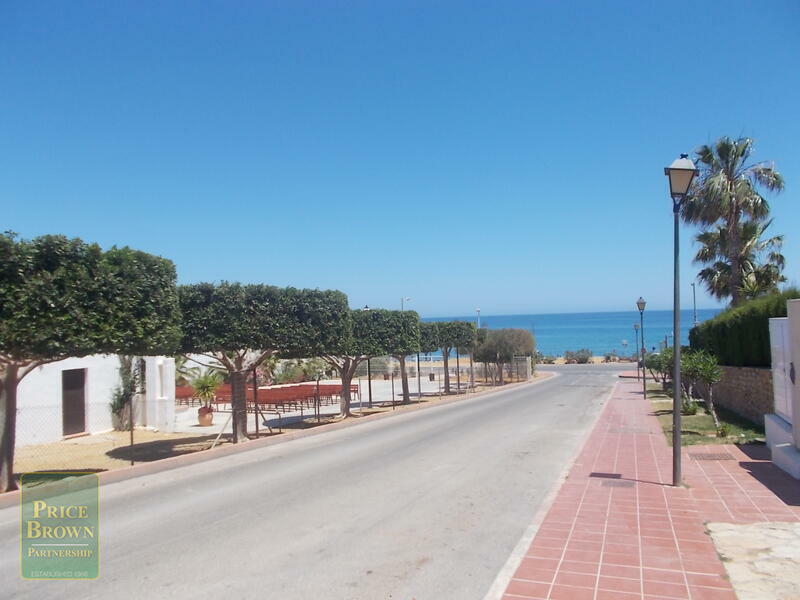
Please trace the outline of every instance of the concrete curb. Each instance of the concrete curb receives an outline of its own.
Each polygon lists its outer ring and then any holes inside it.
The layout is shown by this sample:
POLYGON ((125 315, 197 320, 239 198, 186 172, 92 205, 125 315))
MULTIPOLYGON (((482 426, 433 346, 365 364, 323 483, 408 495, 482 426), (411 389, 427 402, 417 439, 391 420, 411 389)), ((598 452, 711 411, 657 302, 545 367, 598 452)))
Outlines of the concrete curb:
POLYGON ((550 490, 543 499, 530 524, 526 529, 484 597, 483 600, 501 600, 514 574, 518 568, 546 516, 550 510, 562 487, 596 426, 599 419, 608 408, 610 399, 616 391, 620 382, 616 382, 603 401, 603 408, 598 413, 594 422, 585 434, 573 456, 568 460, 566 465, 550 490))
MULTIPOLYGON (((100 485, 105 485, 203 462, 226 456, 254 450, 303 438, 310 437, 330 432, 413 412, 447 405, 468 399, 490 396, 528 385, 536 385, 559 376, 559 373, 553 373, 538 380, 508 384, 497 390, 493 389, 471 394, 460 395, 424 404, 398 406, 396 410, 372 415, 362 419, 349 419, 304 430, 285 432, 277 436, 254 440, 240 444, 224 446, 210 450, 201 451, 101 472, 97 474, 100 485)), ((20 489, 0 494, 0 509, 19 505, 21 494, 20 489)))

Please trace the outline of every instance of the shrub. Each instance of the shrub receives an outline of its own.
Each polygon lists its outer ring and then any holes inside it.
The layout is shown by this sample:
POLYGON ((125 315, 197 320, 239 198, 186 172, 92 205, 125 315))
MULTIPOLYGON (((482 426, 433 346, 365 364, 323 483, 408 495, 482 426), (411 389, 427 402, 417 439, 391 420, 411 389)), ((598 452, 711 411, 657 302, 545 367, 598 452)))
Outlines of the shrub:
POLYGON ((555 357, 550 355, 546 355, 542 353, 537 351, 534 356, 535 359, 535 363, 542 364, 554 364, 556 359, 555 357))
POLYGON ((648 354, 645 360, 645 365, 656 378, 664 384, 672 379, 673 365, 674 355, 672 347, 667 347, 659 353, 648 354))
POLYGON ((681 404, 681 411, 683 415, 692 416, 697 414, 698 408, 698 403, 695 401, 687 398, 683 398, 681 404))
POLYGON ((567 350, 564 355, 565 361, 569 364, 586 364, 590 362, 592 355, 591 350, 587 349, 581 349, 575 352, 567 350))
POLYGON ((716 356, 721 364, 735 366, 768 367, 771 363, 771 358, 768 319, 775 317, 786 317, 786 300, 800 298, 800 290, 793 287, 782 292, 751 300, 735 308, 729 309, 689 331, 691 348, 704 349, 716 356))

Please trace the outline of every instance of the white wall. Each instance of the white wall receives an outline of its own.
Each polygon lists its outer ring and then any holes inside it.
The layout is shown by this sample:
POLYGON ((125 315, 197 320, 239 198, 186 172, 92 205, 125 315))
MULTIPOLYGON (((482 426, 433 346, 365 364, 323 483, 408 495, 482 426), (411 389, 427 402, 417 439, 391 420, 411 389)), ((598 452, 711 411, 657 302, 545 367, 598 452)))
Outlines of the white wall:
POLYGON ((28 374, 20 383, 18 389, 18 408, 16 434, 17 446, 57 441, 63 439, 62 416, 62 371, 70 369, 87 369, 85 387, 86 417, 86 428, 90 433, 112 429, 110 406, 112 392, 119 383, 119 361, 116 355, 95 355, 81 358, 71 358, 45 365, 28 374))
MULTIPOLYGON (((113 429, 110 405, 113 392, 119 384, 119 360, 117 355, 94 355, 81 358, 71 358, 41 366, 25 377, 19 385, 16 436, 16 446, 22 446, 63 440, 62 405, 62 371, 70 369, 86 369, 85 395, 86 417, 86 432, 96 433, 113 429)), ((172 431, 174 427, 175 392, 174 377, 175 370, 174 359, 165 357, 145 357, 147 388, 145 394, 135 396, 136 422, 138 426, 154 427, 164 431, 172 431)))
POLYGON ((145 357, 146 387, 144 398, 136 398, 136 425, 156 428, 162 431, 173 432, 175 423, 175 362, 173 358, 161 357, 145 357))

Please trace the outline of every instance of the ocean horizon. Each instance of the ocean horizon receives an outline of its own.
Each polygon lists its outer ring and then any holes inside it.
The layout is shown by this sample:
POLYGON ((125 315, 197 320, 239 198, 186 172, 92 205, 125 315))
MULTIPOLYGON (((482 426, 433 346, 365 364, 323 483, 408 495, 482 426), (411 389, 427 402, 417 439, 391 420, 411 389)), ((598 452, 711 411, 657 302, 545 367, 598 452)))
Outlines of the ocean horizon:
MULTIPOLYGON (((595 356, 612 352, 627 356, 634 355, 636 344, 634 325, 640 322, 639 311, 632 311, 545 314, 497 315, 480 315, 480 326, 490 329, 517 328, 529 330, 534 334, 537 351, 546 355, 561 356, 568 350, 590 349, 595 356)), ((663 346, 665 337, 672 346, 673 324, 673 310, 644 310, 644 340, 648 351, 658 350, 663 346)), ((681 343, 688 346, 688 334, 693 324, 693 309, 683 309, 681 313, 681 343)), ((697 320, 700 324, 720 313, 723 308, 697 309, 697 320)), ((470 321, 478 324, 477 315, 470 316, 434 317, 421 319, 430 322, 456 320, 470 321)))

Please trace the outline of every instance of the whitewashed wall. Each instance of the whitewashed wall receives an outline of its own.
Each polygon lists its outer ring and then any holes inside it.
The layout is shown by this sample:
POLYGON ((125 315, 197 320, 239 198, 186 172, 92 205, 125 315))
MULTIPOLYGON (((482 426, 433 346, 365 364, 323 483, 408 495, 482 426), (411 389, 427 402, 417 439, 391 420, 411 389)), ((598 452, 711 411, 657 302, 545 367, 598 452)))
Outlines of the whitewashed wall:
POLYGON ((137 397, 135 405, 136 419, 136 425, 156 428, 162 431, 174 431, 175 411, 175 362, 173 358, 161 357, 145 357, 146 387, 144 398, 137 397))
MULTIPOLYGON (((22 446, 63 440, 62 405, 62 371, 70 369, 86 369, 85 397, 86 432, 97 433, 112 429, 110 403, 114 389, 119 385, 119 358, 115 355, 95 355, 81 358, 71 358, 45 365, 26 376, 19 385, 16 437, 16 446, 22 446)), ((140 394, 136 399, 136 424, 140 426, 155 427, 163 431, 172 431, 174 426, 174 400, 175 396, 174 373, 174 359, 165 357, 145 357, 147 376, 147 389, 142 399, 140 394)))
POLYGON ((81 358, 71 358, 42 366, 25 377, 18 387, 17 446, 57 441, 63 439, 62 430, 62 371, 70 369, 87 369, 85 386, 86 426, 89 432, 98 432, 112 429, 110 408, 111 394, 119 383, 119 361, 116 355, 94 355, 81 358))

